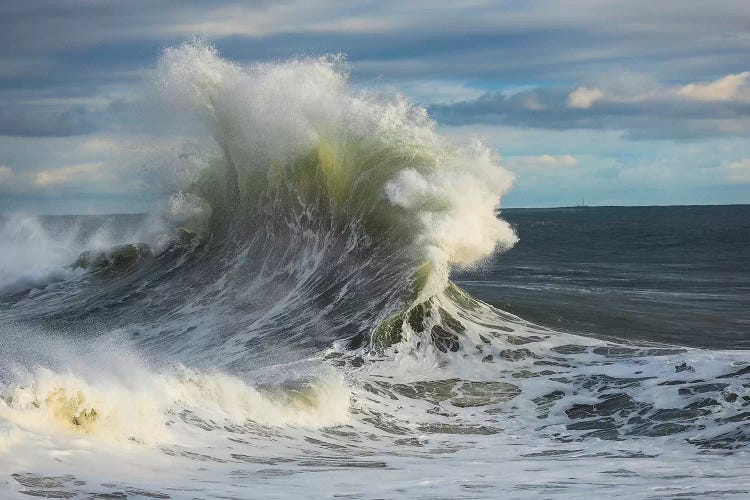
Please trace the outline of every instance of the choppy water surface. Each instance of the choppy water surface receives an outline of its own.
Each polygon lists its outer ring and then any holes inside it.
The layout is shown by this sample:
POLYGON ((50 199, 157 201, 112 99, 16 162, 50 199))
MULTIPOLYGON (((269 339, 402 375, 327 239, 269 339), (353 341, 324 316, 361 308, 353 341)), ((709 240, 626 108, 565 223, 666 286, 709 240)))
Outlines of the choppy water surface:
POLYGON ((712 349, 749 349, 750 342, 750 205, 738 206, 608 207, 504 210, 503 215, 516 229, 521 240, 515 247, 476 272, 457 273, 453 280, 482 300, 552 328, 634 340, 663 342, 712 349))
POLYGON ((0 222, 0 490, 6 498, 138 498, 498 498, 610 496, 684 498, 750 495, 750 358, 747 350, 747 207, 512 211, 497 216, 498 197, 510 187, 511 177, 483 145, 448 145, 423 113, 404 102, 351 91, 337 60, 300 60, 245 69, 223 60, 210 48, 195 43, 167 51, 155 70, 169 100, 208 131, 199 171, 155 215, 48 218, 9 215, 0 222))

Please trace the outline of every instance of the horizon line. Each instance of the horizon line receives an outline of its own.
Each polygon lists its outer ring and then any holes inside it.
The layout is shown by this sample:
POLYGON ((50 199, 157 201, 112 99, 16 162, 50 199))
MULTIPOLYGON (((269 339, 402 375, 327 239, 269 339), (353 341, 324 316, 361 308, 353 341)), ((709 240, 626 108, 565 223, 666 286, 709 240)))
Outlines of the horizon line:
MULTIPOLYGON (((657 205, 652 204, 636 205, 577 205, 535 206, 519 206, 499 207, 496 211, 511 210, 542 210, 565 209, 615 208, 657 208, 680 207, 729 207, 750 206, 750 203, 728 203, 724 204, 710 203, 705 203, 701 204, 679 204, 657 205)), ((82 213, 35 213, 22 210, 17 211, 0 212, 0 217, 17 214, 25 214, 33 216, 50 217, 91 216, 89 217, 102 216, 130 216, 147 215, 149 211, 129 212, 82 213)))

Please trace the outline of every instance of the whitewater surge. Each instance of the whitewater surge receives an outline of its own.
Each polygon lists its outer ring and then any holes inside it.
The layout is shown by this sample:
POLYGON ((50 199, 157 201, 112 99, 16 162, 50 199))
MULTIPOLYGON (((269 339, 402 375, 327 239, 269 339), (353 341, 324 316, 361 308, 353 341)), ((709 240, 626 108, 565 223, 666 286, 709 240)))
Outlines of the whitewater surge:
POLYGON ((341 385, 333 382, 300 389, 298 396, 280 393, 276 402, 271 395, 264 395, 238 378, 223 374, 205 374, 182 368, 171 374, 159 374, 131 371, 130 387, 119 380, 101 380, 107 375, 99 372, 97 381, 89 381, 72 373, 57 373, 45 368, 38 368, 5 395, 0 410, 0 416, 24 429, 39 432, 55 431, 80 433, 115 442, 133 441, 149 445, 175 443, 168 426, 169 415, 183 411, 192 413, 198 418, 242 426, 250 421, 263 425, 278 426, 293 425, 313 428, 345 424, 348 418, 349 394, 341 385))
POLYGON ((0 279, 0 492, 7 497, 283 498, 320 496, 467 498, 571 497, 613 495, 641 498, 749 494, 747 460, 750 365, 745 351, 714 351, 603 340, 547 329, 481 302, 450 282, 450 270, 478 265, 517 242, 513 229, 499 216, 500 200, 514 180, 494 152, 479 142, 457 144, 440 135, 425 111, 402 98, 352 88, 342 57, 304 58, 244 67, 221 58, 213 46, 196 41, 166 50, 154 69, 150 83, 190 148, 155 165, 181 165, 159 172, 170 189, 156 213, 138 216, 4 219, 0 279), (22 247, 34 242, 34 252, 23 256, 22 247))

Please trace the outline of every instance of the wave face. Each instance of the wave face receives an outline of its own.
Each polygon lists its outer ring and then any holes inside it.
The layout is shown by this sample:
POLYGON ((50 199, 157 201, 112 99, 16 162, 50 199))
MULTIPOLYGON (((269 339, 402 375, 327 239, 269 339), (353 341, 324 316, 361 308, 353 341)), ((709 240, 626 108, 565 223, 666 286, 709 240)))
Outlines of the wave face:
POLYGON ((249 490, 262 497, 335 495, 462 497, 524 496, 530 491, 569 496, 598 495, 615 485, 636 497, 657 488, 670 493, 746 492, 747 421, 750 393, 747 353, 626 344, 555 332, 478 301, 448 281, 452 269, 477 265, 517 242, 513 229, 497 215, 501 197, 513 181, 494 154, 480 143, 456 144, 440 136, 424 111, 401 99, 353 89, 341 58, 306 59, 244 67, 223 60, 212 47, 197 42, 166 50, 151 78, 165 107, 192 135, 189 149, 179 155, 184 167, 163 172, 168 184, 180 186, 157 213, 143 217, 4 218, 0 232, 9 234, 0 274, 0 462, 10 474, 0 486, 6 493, 50 496, 243 497, 249 490), (34 253, 22 254, 29 242, 37 242, 34 253))

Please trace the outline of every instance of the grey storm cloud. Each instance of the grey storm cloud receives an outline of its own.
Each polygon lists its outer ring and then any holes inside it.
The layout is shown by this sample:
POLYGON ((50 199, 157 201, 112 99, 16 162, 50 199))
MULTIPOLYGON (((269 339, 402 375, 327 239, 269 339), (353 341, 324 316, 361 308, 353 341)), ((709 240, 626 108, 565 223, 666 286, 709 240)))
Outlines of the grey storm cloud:
MULTIPOLYGON (((524 96, 505 97, 491 92, 478 102, 457 104, 453 109, 433 107, 435 114, 453 123, 499 123, 501 118, 511 123, 544 127, 621 127, 647 118, 650 106, 600 104, 589 110, 572 110, 562 106, 566 93, 555 88, 571 87, 622 68, 652 75, 660 80, 691 81, 710 79, 745 70, 741 54, 750 53, 750 11, 745 0, 654 2, 650 0, 573 0, 566 2, 547 0, 477 2, 468 7, 459 2, 432 0, 370 2, 361 4, 336 0, 323 0, 312 3, 303 0, 215 1, 185 0, 106 2, 83 0, 40 0, 32 2, 0 2, 0 134, 49 136, 87 133, 106 124, 107 117, 79 108, 46 109, 42 101, 107 97, 112 90, 135 86, 164 49, 198 35, 215 44, 225 57, 242 62, 285 58, 300 54, 346 53, 352 65, 354 78, 363 81, 455 80, 492 88, 537 85, 538 98, 551 103, 545 111, 526 109, 520 104, 524 96), (31 106, 29 112, 18 112, 20 106, 31 106)), ((700 114, 745 115, 739 107, 677 109, 673 105, 668 116, 692 115, 674 134, 698 135, 716 131, 700 114)))
POLYGON ((85 107, 79 105, 66 107, 33 105, 31 106, 16 106, 0 107, 0 135, 27 137, 61 137, 86 134, 95 130, 96 126, 90 114, 85 107))
POLYGON ((126 2, 92 2, 88 0, 42 0, 31 2, 0 2, 0 56, 30 74, 51 61, 116 70, 133 65, 150 65, 159 49, 197 34, 213 42, 230 58, 242 60, 285 57, 300 53, 345 52, 366 74, 410 78, 415 76, 464 78, 501 76, 505 80, 533 77, 568 77, 617 65, 635 65, 648 72, 668 71, 680 78, 734 72, 738 53, 750 48, 746 34, 750 13, 744 0, 660 2, 641 0, 573 0, 565 2, 547 0, 476 2, 470 6, 442 0, 390 1, 361 3, 325 0, 312 3, 302 0, 263 1, 133 0, 126 2))

